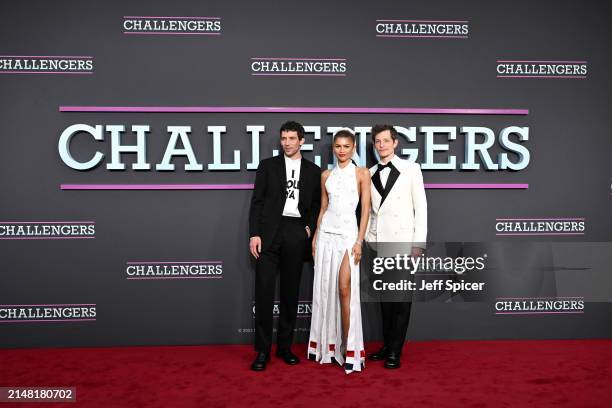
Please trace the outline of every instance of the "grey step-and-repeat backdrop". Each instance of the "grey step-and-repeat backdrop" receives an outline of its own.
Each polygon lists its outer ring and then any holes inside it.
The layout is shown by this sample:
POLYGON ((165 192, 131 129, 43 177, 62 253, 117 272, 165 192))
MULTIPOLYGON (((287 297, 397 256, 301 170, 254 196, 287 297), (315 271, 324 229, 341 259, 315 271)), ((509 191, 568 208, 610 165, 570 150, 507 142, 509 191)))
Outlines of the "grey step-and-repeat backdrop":
MULTIPOLYGON (((307 128, 304 156, 325 168, 333 163, 330 135, 344 126, 356 132, 360 165, 376 163, 369 132, 374 123, 391 123, 400 131, 400 155, 422 165, 428 201, 429 241, 464 246, 478 241, 503 260, 487 277, 497 289, 483 297, 445 292, 414 304, 408 336, 413 339, 583 338, 612 336, 609 269, 612 237, 612 140, 609 135, 610 6, 604 2, 546 1, 530 2, 451 1, 307 2, 136 1, 99 4, 65 1, 23 1, 0 4, 0 102, 2 122, 0 144, 0 337, 1 347, 251 343, 253 334, 254 265, 248 254, 248 207, 258 161, 278 153, 278 127, 287 120, 300 120, 307 128)), ((313 266, 305 264, 298 318, 299 341, 308 336, 313 266)), ((376 304, 363 303, 366 340, 380 338, 380 321, 376 304)))

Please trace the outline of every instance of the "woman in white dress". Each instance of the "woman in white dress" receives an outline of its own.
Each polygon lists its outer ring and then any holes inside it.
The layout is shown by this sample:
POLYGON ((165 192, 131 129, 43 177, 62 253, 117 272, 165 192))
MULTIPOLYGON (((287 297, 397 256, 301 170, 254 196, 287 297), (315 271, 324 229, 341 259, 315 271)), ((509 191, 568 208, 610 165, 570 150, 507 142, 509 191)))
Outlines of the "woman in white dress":
POLYGON ((353 371, 361 371, 365 363, 365 355, 362 328, 359 283, 359 264, 370 211, 370 174, 367 168, 358 168, 352 160, 355 149, 355 136, 347 130, 341 130, 334 135, 333 148, 338 164, 331 170, 326 170, 321 177, 321 209, 319 214, 317 228, 313 241, 314 275, 311 328, 308 349, 308 359, 322 363, 330 363, 334 361, 343 366, 347 374, 353 371), (361 215, 358 227, 356 211, 361 201, 361 215))

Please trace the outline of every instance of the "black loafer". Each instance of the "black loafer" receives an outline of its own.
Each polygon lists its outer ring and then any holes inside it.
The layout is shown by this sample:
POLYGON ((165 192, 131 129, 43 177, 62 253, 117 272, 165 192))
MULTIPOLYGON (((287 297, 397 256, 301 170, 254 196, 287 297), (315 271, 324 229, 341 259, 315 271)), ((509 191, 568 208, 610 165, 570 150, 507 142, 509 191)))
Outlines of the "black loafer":
POLYGON ((270 358, 269 353, 263 352, 258 352, 256 357, 252 364, 251 365, 251 370, 257 371, 261 371, 265 370, 267 362, 271 359, 270 358))
POLYGON ((388 347, 384 346, 383 346, 377 352, 369 354, 368 358, 373 361, 381 361, 386 359, 389 353, 388 347))
POLYGON ((384 366, 385 368, 390 369, 395 369, 400 368, 401 363, 400 362, 400 355, 399 353, 389 352, 385 361, 384 366))
POLYGON ((277 357, 281 358, 286 364, 290 365, 294 365, 299 363, 300 361, 296 355, 292 353, 290 349, 278 349, 276 353, 277 357))

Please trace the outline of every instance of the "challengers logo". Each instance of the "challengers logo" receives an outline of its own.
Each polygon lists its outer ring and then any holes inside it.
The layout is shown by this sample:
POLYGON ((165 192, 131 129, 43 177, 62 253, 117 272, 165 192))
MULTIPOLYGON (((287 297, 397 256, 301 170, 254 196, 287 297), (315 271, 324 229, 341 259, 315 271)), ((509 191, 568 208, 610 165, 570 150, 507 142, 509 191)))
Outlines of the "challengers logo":
POLYGON ((577 217, 571 218, 497 218, 495 224, 495 236, 576 236, 585 235, 586 225, 585 218, 577 217))
MULTIPOLYGON (((312 301, 301 300, 303 301, 298 301, 297 316, 299 318, 307 318, 311 317, 312 313, 312 301)), ((274 301, 272 313, 273 313, 273 318, 278 318, 280 313, 280 301, 274 301)), ((252 310, 252 317, 255 318, 255 305, 253 301, 252 310)))
POLYGON ((587 61, 557 61, 523 60, 497 60, 496 67, 497 78, 551 78, 586 79, 588 70, 587 67, 587 61))
POLYGON ((92 56, 24 56, 0 55, 0 73, 17 74, 92 74, 94 65, 92 56))
POLYGON ((583 314, 585 306, 583 297, 564 297, 520 298, 498 298, 494 305, 496 315, 542 314, 583 314))
POLYGON ((346 76, 348 71, 348 64, 346 59, 342 58, 291 58, 269 57, 252 57, 250 65, 251 71, 251 75, 256 76, 346 76))
POLYGON ((62 322, 95 321, 97 315, 96 304, 34 304, 30 305, 0 305, 0 323, 23 322, 62 322))
POLYGON ((95 221, 63 221, 33 222, 19 221, 17 222, 0 222, 0 240, 30 240, 53 239, 90 239, 95 238, 95 221))
POLYGON ((123 16, 123 34, 156 34, 179 35, 220 35, 222 27, 221 22, 221 17, 193 17, 177 16, 173 17, 153 16, 123 16))
POLYGON ((452 39, 450 38, 464 39, 468 38, 469 32, 469 21, 461 20, 420 20, 416 19, 406 20, 390 20, 376 20, 375 29, 376 37, 391 38, 429 38, 452 39))
POLYGON ((160 261, 128 261, 125 270, 127 280, 149 280, 172 279, 221 279, 223 276, 223 261, 188 261, 184 262, 174 261, 170 262, 160 261))

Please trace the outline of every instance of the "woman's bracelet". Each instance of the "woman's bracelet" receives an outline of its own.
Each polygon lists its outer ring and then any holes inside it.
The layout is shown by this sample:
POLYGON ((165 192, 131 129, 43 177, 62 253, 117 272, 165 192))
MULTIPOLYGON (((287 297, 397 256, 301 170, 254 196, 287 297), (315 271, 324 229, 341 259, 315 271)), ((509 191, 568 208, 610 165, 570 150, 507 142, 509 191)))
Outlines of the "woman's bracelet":
POLYGON ((354 243, 357 244, 360 246, 364 243, 363 242, 362 240, 358 240, 354 243))

